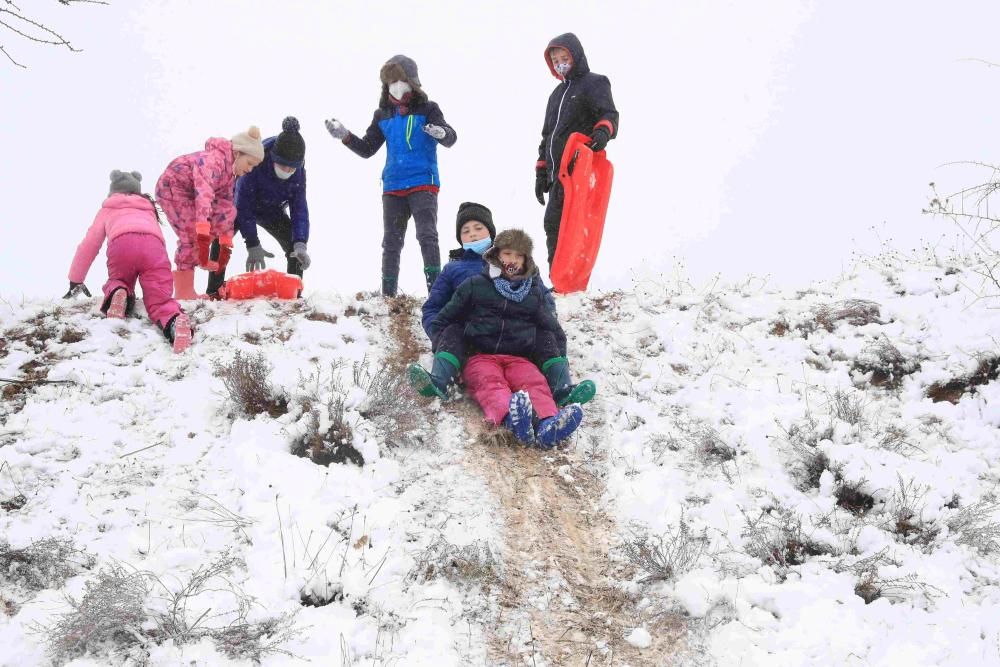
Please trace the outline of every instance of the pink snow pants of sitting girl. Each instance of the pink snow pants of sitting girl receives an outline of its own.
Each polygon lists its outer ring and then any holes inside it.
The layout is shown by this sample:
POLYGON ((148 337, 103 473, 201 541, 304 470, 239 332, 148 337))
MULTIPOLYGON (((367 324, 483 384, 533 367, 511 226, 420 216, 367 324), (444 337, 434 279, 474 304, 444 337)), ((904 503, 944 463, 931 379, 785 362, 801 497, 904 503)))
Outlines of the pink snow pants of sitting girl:
POLYGON ((463 372, 463 377, 467 387, 483 410, 486 421, 496 425, 500 424, 509 411, 510 400, 514 392, 524 390, 530 397, 536 416, 541 419, 553 416, 558 412, 546 380, 537 367, 526 358, 509 355, 500 355, 478 354, 470 358, 463 372))
POLYGON ((116 237, 107 244, 107 259, 108 279, 103 288, 106 303, 113 291, 119 288, 125 288, 129 295, 133 295, 137 279, 142 288, 144 305, 150 318, 162 328, 168 323, 171 318, 181 312, 178 302, 172 298, 173 282, 170 262, 162 239, 150 234, 138 233, 127 233, 116 237))

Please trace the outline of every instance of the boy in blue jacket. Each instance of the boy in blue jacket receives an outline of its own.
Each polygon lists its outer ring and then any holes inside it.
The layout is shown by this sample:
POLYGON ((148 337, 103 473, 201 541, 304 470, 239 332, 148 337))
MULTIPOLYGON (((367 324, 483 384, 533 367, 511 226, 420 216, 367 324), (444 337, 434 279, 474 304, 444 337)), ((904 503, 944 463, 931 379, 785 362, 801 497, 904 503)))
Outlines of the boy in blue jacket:
POLYGON ((416 62, 406 56, 398 55, 389 59, 381 69, 382 93, 371 123, 363 137, 354 136, 338 119, 325 120, 327 131, 361 158, 371 158, 385 143, 387 147, 386 163, 382 173, 383 196, 382 291, 383 296, 396 296, 400 259, 408 221, 412 215, 423 261, 428 292, 440 272, 440 251, 437 232, 437 196, 440 186, 437 162, 437 144, 450 148, 457 140, 457 132, 446 122, 438 105, 429 99, 421 88, 416 62))
MULTIPOLYGON (((306 198, 306 175, 304 167, 305 143, 299 132, 299 123, 295 117, 286 117, 282 123, 282 131, 279 135, 263 140, 265 156, 259 167, 237 180, 235 194, 237 213, 235 224, 246 243, 248 254, 246 265, 247 272, 266 268, 265 258, 274 258, 273 254, 263 249, 258 236, 258 227, 268 232, 279 244, 287 260, 287 273, 301 277, 311 262, 307 249, 309 234, 309 216, 306 198)), ((216 296, 225 279, 225 268, 218 272, 210 273, 206 292, 216 296)), ((210 258, 215 260, 220 249, 216 240, 212 246, 210 258)))
MULTIPOLYGON (((449 384, 455 381, 465 362, 464 327, 458 323, 435 332, 432 328, 433 321, 450 300, 459 286, 471 277, 481 274, 488 265, 483 256, 493 243, 496 233, 491 211, 486 206, 472 202, 464 202, 459 207, 456 219, 456 238, 463 247, 450 252, 450 260, 436 280, 422 308, 422 326, 433 344, 434 360, 430 374, 417 364, 411 365, 409 372, 411 380, 422 396, 446 398, 449 384)), ((589 379, 576 384, 571 383, 564 336, 560 337, 546 330, 539 330, 531 359, 542 371, 558 406, 588 402, 596 394, 596 384, 589 379)), ((549 289, 542 284, 540 276, 535 277, 541 288, 546 309, 556 315, 555 303, 549 289)))

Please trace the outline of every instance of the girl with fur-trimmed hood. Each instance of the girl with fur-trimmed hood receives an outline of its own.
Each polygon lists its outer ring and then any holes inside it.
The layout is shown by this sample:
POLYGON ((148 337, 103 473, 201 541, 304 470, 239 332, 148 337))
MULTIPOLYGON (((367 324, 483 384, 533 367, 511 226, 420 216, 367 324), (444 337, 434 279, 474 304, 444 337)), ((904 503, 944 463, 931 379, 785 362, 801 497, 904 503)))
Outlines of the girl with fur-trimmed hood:
MULTIPOLYGON (((487 422, 509 428, 521 442, 548 448, 569 437, 580 424, 584 413, 579 404, 573 403, 561 409, 557 407, 546 379, 529 357, 537 353, 536 341, 544 332, 553 345, 552 356, 558 356, 558 348, 565 345, 565 335, 554 314, 545 303, 545 291, 541 284, 538 270, 531 256, 533 245, 530 237, 522 230, 512 229, 497 234, 493 246, 484 255, 486 270, 462 283, 431 323, 431 336, 457 324, 462 326, 465 347, 470 357, 462 373, 466 386, 483 409, 487 422)), ((420 380, 429 381, 429 375, 417 373, 418 367, 411 366, 410 378, 419 391, 420 380)))
POLYGON ((428 99, 421 87, 416 62, 404 55, 395 55, 381 67, 382 93, 371 123, 362 138, 353 134, 339 121, 333 118, 325 121, 328 132, 362 158, 370 158, 385 143, 387 147, 386 163, 382 173, 383 196, 382 293, 386 296, 395 296, 397 291, 400 257, 404 243, 407 224, 412 215, 423 260, 426 284, 429 291, 441 269, 440 253, 437 231, 437 195, 440 185, 437 162, 437 144, 450 148, 458 138, 455 130, 447 124, 438 105, 428 99))

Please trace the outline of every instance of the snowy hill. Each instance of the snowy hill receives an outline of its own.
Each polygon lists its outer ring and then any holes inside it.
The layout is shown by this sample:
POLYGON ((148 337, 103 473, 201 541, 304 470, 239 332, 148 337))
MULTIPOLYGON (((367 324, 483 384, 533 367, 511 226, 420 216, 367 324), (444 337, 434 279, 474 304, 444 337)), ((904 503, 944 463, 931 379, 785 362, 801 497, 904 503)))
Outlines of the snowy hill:
POLYGON ((971 306, 952 267, 877 265, 836 281, 785 294, 755 282, 695 289, 681 280, 639 281, 632 291, 558 297, 574 372, 599 384, 579 435, 566 449, 547 453, 510 446, 500 434, 482 429, 477 407, 464 400, 444 404, 415 397, 399 380, 406 362, 430 356, 418 325, 419 301, 313 291, 298 303, 196 303, 189 311, 197 328, 193 350, 176 356, 147 320, 104 321, 93 302, 0 303, 0 377, 5 378, 0 416, 0 665, 64 664, 261 664, 758 665, 990 665, 1000 661, 1000 509, 995 496, 1000 470, 999 315, 981 302, 971 306))

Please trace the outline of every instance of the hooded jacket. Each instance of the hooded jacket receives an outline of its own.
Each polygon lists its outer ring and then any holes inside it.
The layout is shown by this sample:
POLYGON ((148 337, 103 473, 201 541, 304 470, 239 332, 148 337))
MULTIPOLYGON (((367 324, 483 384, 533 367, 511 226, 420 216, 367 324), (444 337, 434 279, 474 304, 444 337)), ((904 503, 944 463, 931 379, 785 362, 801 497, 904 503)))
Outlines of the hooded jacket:
POLYGON ((211 138, 205 142, 205 150, 177 157, 168 166, 156 184, 156 200, 185 201, 192 202, 191 219, 178 222, 193 225, 195 221, 213 221, 213 228, 232 230, 236 212, 233 203, 235 177, 233 170, 234 159, 232 141, 221 138, 211 138))
POLYGON ((557 181, 559 166, 567 139, 572 132, 579 132, 589 135, 598 127, 606 128, 611 138, 615 138, 618 132, 619 116, 613 101, 609 79, 602 75, 591 72, 581 42, 573 33, 566 33, 551 40, 544 52, 545 61, 550 71, 561 83, 551 92, 547 105, 536 167, 546 167, 550 183, 557 181), (559 75, 553 67, 549 55, 549 50, 555 47, 565 48, 572 55, 573 65, 566 79, 559 75))
POLYGON ((292 243, 299 242, 307 243, 309 238, 309 216, 306 198, 306 175, 304 167, 299 168, 286 180, 279 179, 275 174, 271 150, 277 138, 273 137, 264 140, 265 156, 261 164, 236 181, 235 202, 237 211, 236 225, 244 239, 248 248, 260 246, 256 221, 259 214, 266 212, 282 211, 288 205, 292 226, 292 243))
POLYGON ((383 81, 383 90, 379 105, 364 136, 359 138, 352 133, 344 140, 344 144, 356 154, 364 158, 370 157, 378 151, 384 142, 387 146, 386 163, 382 173, 383 194, 423 186, 440 187, 436 150, 438 143, 448 148, 457 141, 457 132, 447 124, 438 105, 428 99, 418 86, 414 86, 414 98, 409 105, 396 105, 389 100, 387 84, 383 81), (439 142, 423 131, 425 124, 435 124, 445 129, 446 136, 439 142))
POLYGON ((460 284, 449 301, 440 311, 429 326, 432 337, 450 325, 459 322, 464 323, 463 336, 468 354, 506 354, 531 358, 535 350, 535 338, 538 330, 551 331, 561 348, 565 348, 565 335, 554 314, 545 303, 545 289, 542 285, 536 270, 532 277, 533 281, 529 293, 520 303, 506 298, 498 292, 488 268, 460 284))

